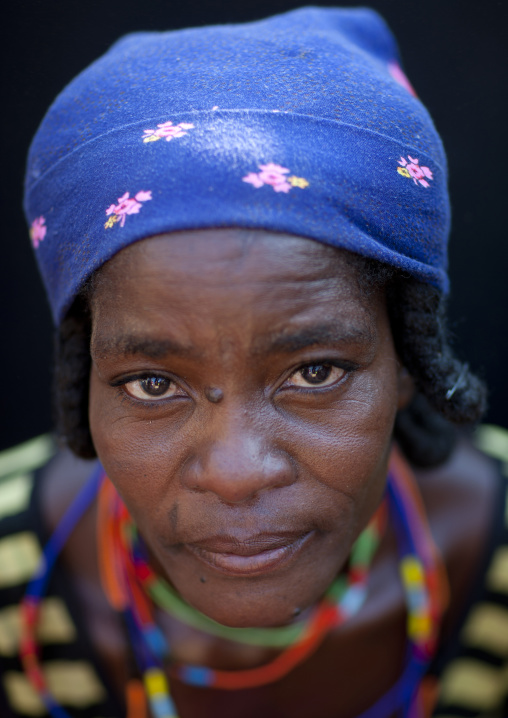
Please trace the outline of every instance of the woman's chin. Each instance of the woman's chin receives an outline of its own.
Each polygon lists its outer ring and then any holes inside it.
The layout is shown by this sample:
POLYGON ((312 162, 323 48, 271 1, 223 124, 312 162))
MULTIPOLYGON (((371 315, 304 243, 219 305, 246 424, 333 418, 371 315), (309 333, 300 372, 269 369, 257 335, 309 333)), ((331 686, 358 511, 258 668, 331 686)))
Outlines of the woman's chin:
POLYGON ((301 620, 302 614, 300 608, 277 606, 273 606, 269 603, 264 602, 258 607, 245 607, 242 611, 242 607, 237 605, 234 610, 231 610, 231 606, 224 608, 219 607, 215 610, 210 610, 210 604, 205 605, 206 610, 201 612, 214 621, 224 626, 232 628, 272 628, 284 626, 291 624, 296 620, 301 620))
POLYGON ((277 582, 260 581, 255 583, 244 579, 240 582, 208 579, 198 586, 175 585, 183 600, 215 622, 233 628, 267 628, 284 626, 301 620, 306 614, 320 599, 329 584, 326 580, 314 590, 302 592, 288 577, 286 586, 282 586, 277 582))

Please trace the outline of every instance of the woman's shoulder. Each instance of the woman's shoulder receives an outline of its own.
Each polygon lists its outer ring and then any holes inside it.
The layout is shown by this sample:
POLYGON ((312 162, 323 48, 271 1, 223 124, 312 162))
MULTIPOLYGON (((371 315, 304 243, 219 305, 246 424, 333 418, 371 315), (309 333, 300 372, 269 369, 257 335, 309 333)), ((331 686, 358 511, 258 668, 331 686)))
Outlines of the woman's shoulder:
POLYGON ((439 701, 434 715, 505 715, 503 706, 508 698, 508 472, 508 431, 498 427, 484 425, 469 439, 461 440, 447 464, 437 469, 417 473, 436 541, 444 557, 449 576, 451 601, 444 626, 440 649, 431 671, 439 678, 439 701))
POLYGON ((451 593, 450 611, 444 627, 445 635, 451 630, 468 603, 472 592, 483 578, 490 558, 496 546, 503 545, 506 540, 505 511, 507 488, 507 480, 503 473, 508 465, 508 432, 498 427, 482 426, 473 436, 461 436, 447 463, 433 469, 415 470, 435 541, 442 554, 447 569, 451 593))
MULTIPOLYGON (((68 452, 59 450, 54 438, 46 434, 0 454, 0 714, 17 716, 46 715, 42 703, 33 690, 20 662, 19 651, 21 632, 20 604, 29 582, 40 563, 45 543, 62 513, 88 475, 90 463, 74 459, 68 452)), ((78 705, 80 714, 87 718, 98 715, 120 715, 121 711, 111 696, 109 681, 91 645, 80 602, 66 566, 57 562, 41 602, 38 637, 40 643, 42 667, 58 700, 73 711, 78 705)))
MULTIPOLYGON (((440 466, 430 469, 416 469, 415 473, 426 507, 434 538, 453 574, 457 560, 461 565, 469 555, 465 568, 476 566, 475 556, 480 557, 487 547, 492 531, 494 517, 501 521, 504 515, 501 510, 506 492, 506 476, 503 476, 502 451, 506 452, 506 462, 508 462, 508 431, 496 427, 484 426, 471 436, 461 436, 448 460, 440 466), (492 436, 491 431, 498 437, 496 452, 490 451, 493 442, 486 438, 492 436), (466 551, 469 545, 471 552, 466 551)), ((454 575, 449 577, 453 584, 454 575)))
POLYGON ((19 445, 0 452, 0 525, 9 526, 13 518, 21 515, 28 510, 33 489, 36 472, 42 469, 51 459, 55 454, 57 450, 55 441, 51 435, 46 434, 27 441, 19 445))
MULTIPOLYGON (((8 538, 26 530, 37 536, 40 541, 45 541, 81 486, 88 477, 93 466, 93 462, 77 459, 67 450, 61 448, 53 435, 45 434, 0 452, 0 541, 0 559, 2 555, 2 547, 5 552, 10 553, 6 546, 13 544, 8 538)), ((4 575, 6 563, 0 560, 0 569, 4 575)))
POLYGON ((10 600, 17 587, 25 584, 35 570, 40 559, 43 527, 37 504, 36 489, 38 472, 49 462, 56 451, 56 445, 51 435, 43 435, 0 453, 0 606, 10 600))

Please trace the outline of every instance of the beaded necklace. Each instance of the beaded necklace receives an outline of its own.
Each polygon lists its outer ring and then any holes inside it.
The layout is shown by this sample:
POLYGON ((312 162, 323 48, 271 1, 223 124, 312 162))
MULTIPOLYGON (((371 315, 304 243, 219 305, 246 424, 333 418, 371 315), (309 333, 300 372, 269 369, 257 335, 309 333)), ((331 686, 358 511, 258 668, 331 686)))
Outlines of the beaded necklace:
MULTIPOLYGON (((99 496, 99 543, 102 548, 99 559, 104 589, 112 605, 126 616, 126 623, 136 631, 135 644, 144 643, 158 659, 161 675, 163 660, 170 658, 170 649, 153 616, 153 601, 188 624, 234 641, 269 647, 285 647, 284 651, 268 664, 254 669, 231 671, 223 671, 202 667, 173 664, 169 665, 169 673, 183 681, 194 685, 232 690, 264 685, 280 679, 315 651, 330 629, 339 625, 357 612, 365 600, 369 565, 378 543, 384 508, 380 509, 355 543, 351 554, 347 576, 341 576, 332 584, 307 621, 288 627, 260 629, 238 629, 221 626, 181 601, 175 601, 175 594, 167 582, 156 574, 149 565, 146 551, 127 511, 111 483, 106 479, 102 485, 99 496), (186 607, 183 613, 182 604, 186 607)), ((142 664, 144 658, 137 656, 140 671, 144 674, 149 666, 142 664)))
MULTIPOLYGON (((103 548, 98 558, 102 584, 110 602, 118 610, 124 610, 128 603, 128 592, 129 573, 124 570, 119 577, 118 567, 130 566, 137 580, 154 603, 180 621, 197 629, 222 638, 244 644, 274 648, 284 648, 293 644, 301 638, 306 628, 306 622, 297 622, 287 626, 272 628, 232 628, 218 623, 187 604, 163 577, 156 574, 149 564, 145 547, 111 483, 106 478, 99 492, 99 502, 98 542, 103 548), (118 531, 114 525, 116 520, 119 524, 118 531)), ((378 545, 382 526, 385 522, 385 507, 383 503, 375 516, 353 545, 346 576, 339 576, 326 592, 327 601, 336 604, 340 603, 341 610, 345 617, 352 615, 363 602, 366 594, 366 585, 370 563, 378 545)))
MULTIPOLYGON (((171 698, 166 673, 192 685, 234 690, 267 684, 279 679, 316 650, 326 634, 360 609, 365 597, 368 566, 376 546, 382 514, 378 514, 358 540, 351 555, 348 579, 339 578, 327 592, 308 620, 287 628, 266 629, 256 638, 259 629, 228 629, 212 622, 183 603, 163 580, 155 574, 148 564, 145 548, 124 506, 109 481, 105 480, 102 468, 98 466, 63 518, 44 550, 41 563, 28 587, 21 609, 23 631, 20 652, 26 674, 53 718, 69 718, 68 713, 55 702, 47 687, 39 662, 35 634, 41 598, 45 591, 51 570, 71 531, 99 492, 99 512, 98 523, 101 541, 101 572, 105 590, 112 606, 123 615, 153 718, 177 718, 177 711, 171 698), (171 665, 164 671, 164 663, 170 654, 169 646, 154 620, 153 601, 191 625, 239 642, 287 648, 266 666, 240 671, 217 671, 206 667, 171 665)), ((407 655, 405 667, 399 679, 386 694, 358 718, 383 718, 402 708, 407 718, 417 715, 418 687, 435 650, 439 624, 446 602, 444 573, 427 525, 423 505, 405 460, 394 450, 391 457, 387 488, 387 502, 399 545, 400 573, 405 592, 408 612, 407 625, 407 655)), ((143 689, 139 681, 132 681, 127 688, 128 717, 135 718, 145 716, 143 689)))

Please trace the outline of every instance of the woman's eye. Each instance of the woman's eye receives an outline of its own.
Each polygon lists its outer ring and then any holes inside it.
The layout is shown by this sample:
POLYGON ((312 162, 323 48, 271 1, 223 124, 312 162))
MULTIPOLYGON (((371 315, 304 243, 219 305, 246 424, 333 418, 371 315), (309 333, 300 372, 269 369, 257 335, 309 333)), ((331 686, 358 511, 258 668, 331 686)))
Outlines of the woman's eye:
POLYGON ((342 369, 329 363, 318 363, 306 365, 301 367, 292 374, 288 381, 291 385, 303 387, 316 386, 328 386, 340 380, 346 372, 342 369))
POLYGON ((167 378, 159 376, 149 376, 124 383, 124 390, 132 397, 145 401, 150 400, 165 399, 174 395, 178 389, 174 382, 167 378))

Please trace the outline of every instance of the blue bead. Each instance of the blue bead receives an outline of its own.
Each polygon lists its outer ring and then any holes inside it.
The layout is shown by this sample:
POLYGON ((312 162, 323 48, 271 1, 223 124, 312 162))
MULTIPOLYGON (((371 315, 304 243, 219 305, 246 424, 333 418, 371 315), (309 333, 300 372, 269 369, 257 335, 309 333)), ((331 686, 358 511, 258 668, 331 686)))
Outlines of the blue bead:
POLYGON ((407 597, 407 601, 410 611, 415 612, 420 612, 427 607, 428 601, 428 597, 424 591, 417 591, 408 593, 407 597))
POLYGON ((168 651, 167 643, 161 631, 156 626, 152 625, 144 629, 143 633, 150 649, 158 658, 163 658, 167 655, 168 651))
POLYGON ((209 686, 213 685, 213 671, 204 667, 192 666, 185 666, 182 670, 180 675, 183 681, 189 684, 199 686, 209 686))
POLYGON ((173 702, 169 696, 160 696, 152 696, 150 699, 150 705, 154 715, 154 718, 178 718, 175 706, 173 702))

